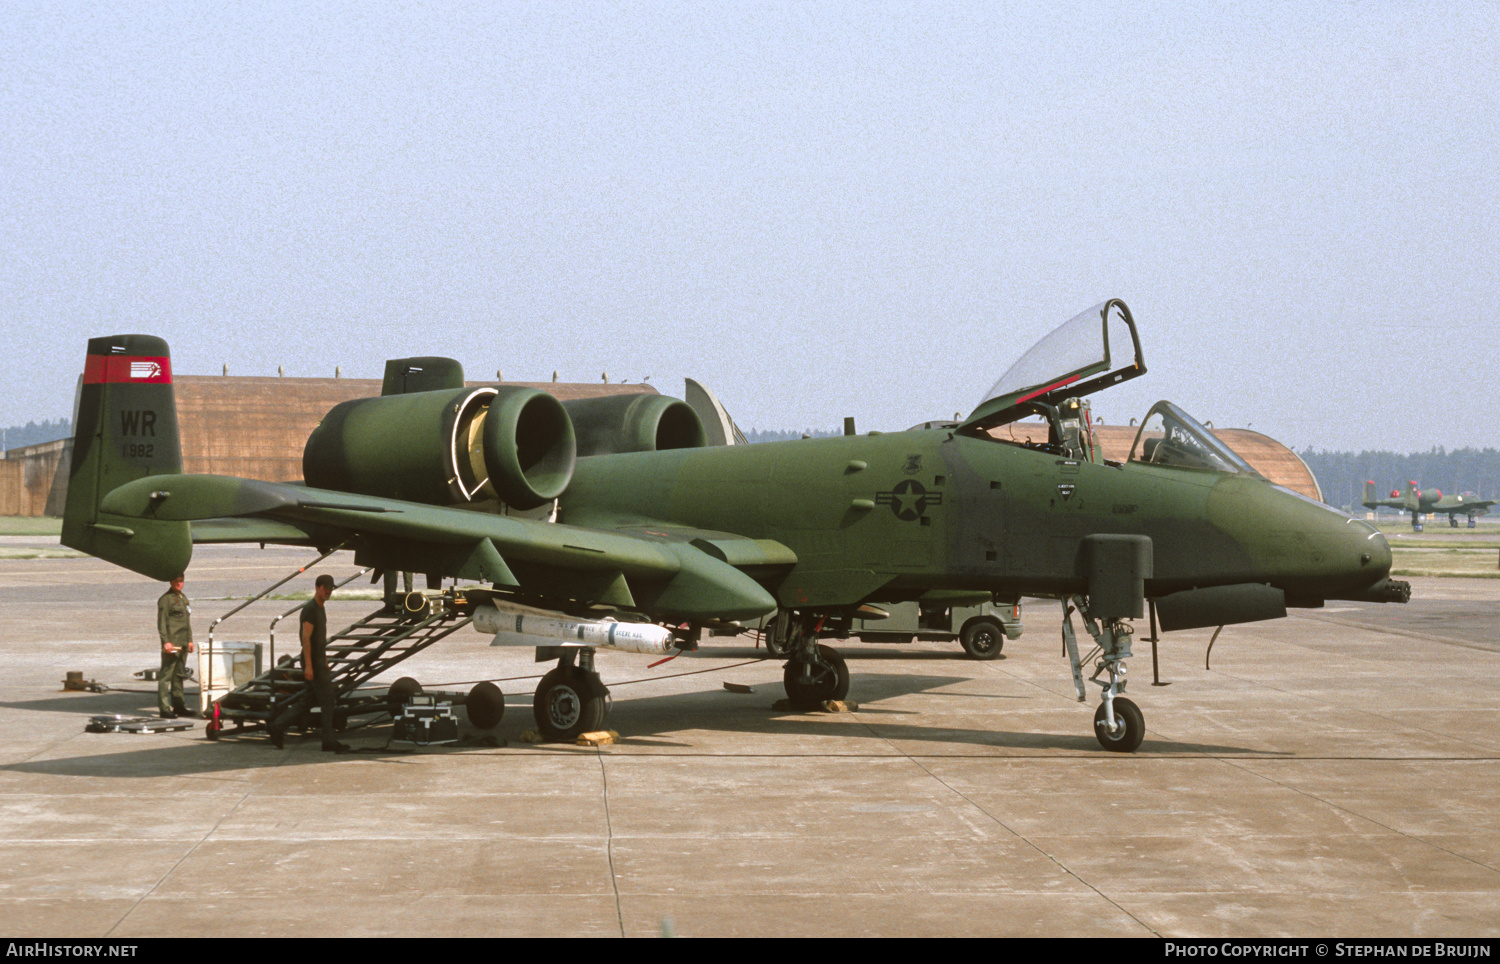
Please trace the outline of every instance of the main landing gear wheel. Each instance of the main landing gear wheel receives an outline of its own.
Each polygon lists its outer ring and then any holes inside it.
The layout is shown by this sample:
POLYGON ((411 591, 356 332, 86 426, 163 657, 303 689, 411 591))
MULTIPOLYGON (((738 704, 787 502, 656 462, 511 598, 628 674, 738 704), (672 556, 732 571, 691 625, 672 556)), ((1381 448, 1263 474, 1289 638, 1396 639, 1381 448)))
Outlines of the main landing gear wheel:
POLYGON ((818 707, 827 700, 842 700, 847 696, 850 685, 850 674, 845 659, 830 647, 819 645, 818 650, 824 664, 809 664, 794 658, 784 666, 784 685, 789 701, 798 709, 810 709, 818 707))
POLYGON ((580 734, 600 729, 608 709, 608 695, 594 693, 586 674, 572 666, 556 668, 545 675, 538 685, 533 698, 533 708, 535 720, 541 733, 550 739, 572 741, 580 734))
POLYGON ((1000 656, 1005 642, 1004 627, 992 619, 982 618, 971 621, 962 628, 960 635, 961 645, 969 657, 976 660, 992 660, 1000 656))
POLYGON ((1113 701, 1117 731, 1111 733, 1106 722, 1105 705, 1101 703, 1095 714, 1095 734, 1101 745, 1107 750, 1118 752, 1134 752, 1142 743, 1145 731, 1143 714, 1136 704, 1124 697, 1116 697, 1113 701))
POLYGON ((466 714, 470 723, 478 729, 491 729, 500 723, 504 712, 504 697, 498 686, 488 681, 484 681, 475 685, 469 692, 465 702, 466 714))

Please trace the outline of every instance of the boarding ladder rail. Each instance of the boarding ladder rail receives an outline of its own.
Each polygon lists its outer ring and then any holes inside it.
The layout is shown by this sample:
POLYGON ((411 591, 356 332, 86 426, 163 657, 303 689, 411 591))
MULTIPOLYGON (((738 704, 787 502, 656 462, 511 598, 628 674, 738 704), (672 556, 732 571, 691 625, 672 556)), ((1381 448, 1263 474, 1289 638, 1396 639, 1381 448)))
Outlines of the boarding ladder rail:
MULTIPOLYGON (((268 628, 269 638, 269 650, 267 656, 267 662, 273 666, 276 662, 276 627, 281 620, 294 613, 301 611, 305 607, 305 602, 299 602, 292 607, 279 614, 271 620, 268 628)), ((357 579, 369 573, 375 567, 366 567, 341 581, 335 583, 334 590, 340 589, 357 579)))
MULTIPOLYGON (((251 605, 267 596, 276 589, 300 575, 341 549, 346 545, 347 541, 323 553, 314 560, 299 568, 257 593, 249 597, 229 611, 218 617, 210 624, 207 637, 207 644, 212 648, 215 629, 228 619, 251 605)), ((353 579, 370 570, 367 568, 353 579)))
MULTIPOLYGON (((211 622, 207 635, 206 644, 207 653, 215 654, 214 637, 216 629, 228 619, 269 595, 273 591, 299 576, 340 550, 347 544, 347 540, 326 551, 310 562, 294 570, 289 574, 251 596, 211 622)), ((213 690, 215 685, 214 674, 214 659, 208 659, 204 677, 200 684, 205 694, 213 690)), ((338 585, 342 585, 369 572, 371 567, 367 567, 338 585)), ((274 662, 274 632, 271 639, 271 661, 274 662)))

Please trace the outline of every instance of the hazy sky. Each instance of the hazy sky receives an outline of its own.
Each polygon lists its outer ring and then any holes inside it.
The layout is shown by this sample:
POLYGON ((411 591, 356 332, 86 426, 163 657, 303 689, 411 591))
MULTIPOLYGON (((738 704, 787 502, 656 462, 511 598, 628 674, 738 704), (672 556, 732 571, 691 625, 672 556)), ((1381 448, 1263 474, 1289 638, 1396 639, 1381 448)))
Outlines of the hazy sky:
POLYGON ((678 395, 685 374, 712 386, 743 428, 831 427, 853 414, 860 430, 892 429, 971 408, 1000 372, 1049 329, 1108 296, 1124 298, 1140 323, 1149 375, 1094 398, 1095 413, 1121 423, 1164 396, 1220 426, 1251 426, 1295 447, 1418 449, 1500 445, 1500 325, 1500 2, 769 4, 28 3, 8 0, 0 25, 0 346, 6 370, 0 424, 68 416, 87 337, 135 330, 167 337, 178 373, 331 375, 378 377, 386 357, 443 354, 461 359, 472 378, 641 380, 678 395))

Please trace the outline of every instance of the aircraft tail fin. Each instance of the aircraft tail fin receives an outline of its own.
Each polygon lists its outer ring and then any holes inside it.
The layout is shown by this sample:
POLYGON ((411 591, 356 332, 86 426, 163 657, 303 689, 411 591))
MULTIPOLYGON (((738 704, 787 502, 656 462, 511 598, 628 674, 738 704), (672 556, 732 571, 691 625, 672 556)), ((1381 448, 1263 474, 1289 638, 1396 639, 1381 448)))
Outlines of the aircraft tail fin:
POLYGON ((183 572, 192 554, 190 523, 110 515, 99 510, 100 502, 112 489, 144 477, 182 473, 182 461, 168 344, 163 339, 145 335, 121 335, 90 339, 75 406, 74 435, 61 543, 156 579, 165 581, 183 572))
POLYGON ((1362 504, 1372 508, 1379 502, 1379 495, 1373 480, 1367 480, 1364 485, 1364 492, 1362 504))

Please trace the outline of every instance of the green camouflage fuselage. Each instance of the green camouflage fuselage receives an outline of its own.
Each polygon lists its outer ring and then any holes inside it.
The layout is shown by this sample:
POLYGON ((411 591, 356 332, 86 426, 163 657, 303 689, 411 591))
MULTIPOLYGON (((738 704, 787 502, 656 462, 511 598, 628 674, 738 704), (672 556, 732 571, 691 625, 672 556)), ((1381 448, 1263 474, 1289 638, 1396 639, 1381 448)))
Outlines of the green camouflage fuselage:
POLYGON ((709 530, 780 543, 797 555, 794 569, 769 587, 785 607, 816 608, 905 599, 933 590, 979 590, 1007 595, 1068 594, 1087 590, 1081 540, 1096 533, 1147 536, 1155 557, 1147 597, 1200 587, 1261 582, 1283 589, 1289 600, 1355 597, 1389 575, 1390 553, 1383 536, 1343 514, 1254 477, 1137 463, 1099 464, 1062 457, 1042 450, 937 429, 761 444, 583 458, 560 504, 559 520, 571 525, 615 527, 623 522, 709 530))

